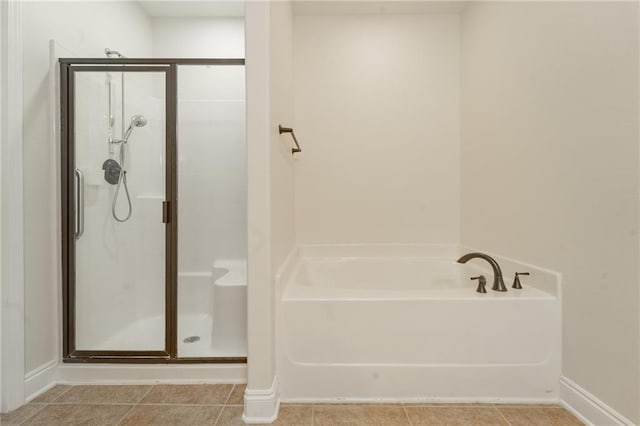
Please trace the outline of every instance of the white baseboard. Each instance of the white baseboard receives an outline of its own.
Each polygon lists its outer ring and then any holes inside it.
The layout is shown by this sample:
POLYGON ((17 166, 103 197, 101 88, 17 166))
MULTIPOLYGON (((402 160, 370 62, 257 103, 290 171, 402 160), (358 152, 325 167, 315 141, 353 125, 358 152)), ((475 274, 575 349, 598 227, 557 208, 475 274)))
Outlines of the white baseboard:
POLYGON ((513 398, 491 397, 465 397, 461 398, 453 397, 402 398, 377 398, 373 397, 355 398, 344 398, 340 397, 324 398, 281 398, 280 403, 303 404, 401 404, 405 403, 410 404, 423 404, 427 405, 436 404, 500 404, 523 405, 548 405, 552 404, 557 405, 559 402, 558 398, 513 398))
POLYGON ((66 384, 185 384, 208 383, 246 383, 246 364, 177 364, 171 365, 159 364, 137 365, 111 364, 59 364, 56 373, 56 382, 66 384))
POLYGON ((280 402, 278 388, 278 380, 275 376, 270 389, 246 389, 244 397, 244 410, 242 419, 245 423, 252 424, 261 424, 274 422, 278 416, 280 402))
POLYGON ((55 378, 58 365, 58 360, 53 360, 28 373, 25 377, 25 400, 30 401, 34 399, 51 388, 56 384, 55 378))
POLYGON ((104 385, 127 384, 179 384, 214 383, 246 383, 246 365, 242 364, 232 365, 214 365, 210 364, 186 365, 133 365, 99 364, 90 365, 82 364, 62 364, 54 360, 25 375, 25 401, 31 401, 57 384, 71 384, 76 385, 87 384, 104 385))
POLYGON ((588 425, 601 426, 634 425, 634 423, 626 418, 615 410, 581 387, 563 375, 560 379, 560 397, 561 403, 567 410, 571 412, 588 425))

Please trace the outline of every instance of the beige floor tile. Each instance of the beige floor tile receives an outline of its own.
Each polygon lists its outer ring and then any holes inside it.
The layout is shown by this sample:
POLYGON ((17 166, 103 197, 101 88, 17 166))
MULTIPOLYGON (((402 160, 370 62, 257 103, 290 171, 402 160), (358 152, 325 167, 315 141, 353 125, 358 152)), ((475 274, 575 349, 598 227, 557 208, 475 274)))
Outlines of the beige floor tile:
POLYGON ((278 419, 271 425, 284 426, 311 426, 313 423, 313 405, 281 405, 279 412, 278 419))
MULTIPOLYGON (((274 422, 269 424, 273 426, 311 426, 313 423, 313 408, 312 404, 304 405, 280 405, 280 410, 278 413, 278 419, 274 422)), ((229 406, 229 405, 224 408, 216 425, 230 426, 239 425, 243 425, 242 416, 243 407, 239 405, 229 406)))
POLYGON ((224 404, 227 400, 234 386, 230 384, 203 384, 201 385, 157 385, 146 395, 140 403, 143 404, 224 404))
POLYGON ((385 425, 389 426, 394 425, 410 425, 403 409, 402 405, 380 405, 373 404, 369 405, 314 405, 314 421, 315 425, 385 425))
POLYGON ((563 408, 558 407, 554 408, 544 407, 525 407, 521 406, 515 407, 499 406, 498 408, 512 426, 576 426, 584 424, 563 408))
POLYGON ((473 407, 480 407, 491 408, 495 405, 491 403, 440 403, 418 402, 408 402, 403 404, 404 406, 409 407, 433 407, 431 406, 440 407, 464 407, 468 408, 473 407))
POLYGON ((234 386, 232 391, 227 402, 227 404, 236 405, 242 405, 244 402, 244 392, 246 388, 246 384, 238 384, 234 386))
POLYGON ((495 407, 454 407, 450 406, 446 407, 438 407, 434 406, 424 407, 411 407, 407 406, 405 408, 412 425, 415 426, 419 425, 466 426, 470 425, 477 426, 490 426, 507 425, 507 424, 495 407))
POLYGON ((45 404, 29 403, 18 408, 10 413, 0 414, 0 425, 6 426, 13 425, 17 425, 21 424, 41 410, 45 407, 45 404))
POLYGON ((238 426, 245 425, 241 418, 243 411, 243 406, 225 406, 215 426, 238 426))
POLYGON ((136 386, 114 385, 93 385, 89 386, 74 386, 55 400, 55 403, 92 404, 136 404, 151 388, 151 386, 136 386))
MULTIPOLYGON (((278 419, 269 425, 276 426, 311 426, 313 419, 313 405, 281 406, 279 412, 278 419)), ((244 425, 241 418, 243 411, 243 406, 225 406, 216 426, 237 426, 244 425)))
MULTIPOLYGON (((343 405, 358 406, 391 406, 402 407, 402 403, 381 402, 369 401, 365 402, 359 401, 332 401, 328 402, 318 402, 311 405, 318 406, 339 406, 343 405)), ((281 403, 281 405, 291 405, 296 404, 300 405, 305 403, 281 403)))
POLYGON ((563 407, 557 404, 524 404, 520 403, 522 404, 493 404, 498 408, 561 408, 563 407))
POLYGON ((129 412, 119 425, 123 426, 140 425, 148 425, 159 426, 163 425, 172 426, 180 426, 184 425, 195 426, 214 425, 223 407, 221 406, 198 406, 190 405, 186 406, 176 405, 139 405, 129 412))
POLYGON ((24 425, 35 426, 47 426, 70 425, 76 426, 91 425, 116 425, 131 408, 132 406, 120 404, 121 405, 69 404, 52 404, 45 407, 28 420, 24 425))
POLYGON ((48 403, 52 402, 66 392, 72 388, 68 385, 56 385, 51 389, 41 395, 33 400, 32 402, 37 402, 48 403))

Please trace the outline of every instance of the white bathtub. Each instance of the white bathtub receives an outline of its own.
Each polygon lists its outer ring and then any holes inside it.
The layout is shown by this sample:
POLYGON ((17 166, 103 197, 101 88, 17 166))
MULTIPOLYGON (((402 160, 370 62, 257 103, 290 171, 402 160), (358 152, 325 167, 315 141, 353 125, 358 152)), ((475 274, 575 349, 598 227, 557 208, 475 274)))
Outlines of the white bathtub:
POLYGON ((277 318, 278 368, 282 399, 288 401, 371 400, 407 401, 556 401, 560 368, 560 319, 559 276, 551 272, 499 258, 509 292, 503 293, 491 291, 492 275, 485 261, 473 260, 464 266, 454 262, 463 250, 454 247, 420 246, 324 246, 301 248, 280 278, 277 318), (516 269, 533 273, 523 282, 524 290, 511 289, 511 279, 516 269), (487 278, 487 294, 475 292, 477 282, 468 278, 483 273, 487 278))

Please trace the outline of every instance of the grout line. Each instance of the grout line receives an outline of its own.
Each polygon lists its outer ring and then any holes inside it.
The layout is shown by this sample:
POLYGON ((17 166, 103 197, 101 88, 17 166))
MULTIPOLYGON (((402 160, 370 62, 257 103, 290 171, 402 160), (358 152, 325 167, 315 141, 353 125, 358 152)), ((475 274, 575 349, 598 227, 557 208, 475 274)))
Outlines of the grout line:
MULTIPOLYGON (((73 389, 74 385, 70 385, 69 384, 68 389, 64 390, 62 393, 55 397, 52 401, 46 403, 48 404, 53 403, 63 396, 64 395, 73 389)), ((54 387, 55 389, 55 386, 54 387)))
POLYGON ((223 413, 226 407, 226 405, 223 405, 215 420, 213 424, 214 426, 217 425, 220 420, 221 416, 222 418, 222 413, 223 413))
POLYGON ((564 408, 555 404, 540 404, 534 403, 532 404, 520 403, 518 404, 492 404, 498 407, 503 406, 507 406, 511 408, 524 409, 542 408, 549 409, 560 409, 564 408))
MULTIPOLYGON (((210 407, 212 406, 217 407, 223 407, 227 405, 220 403, 215 404, 193 403, 140 403, 135 405, 146 406, 177 406, 200 407, 210 407)), ((119 404, 101 404, 104 405, 130 405, 121 403, 119 404)), ((241 405, 239 404, 231 404, 232 406, 235 405, 241 405)))
POLYGON ((153 389, 155 385, 151 385, 147 391, 143 394, 142 395, 123 416, 116 424, 116 426, 120 425, 124 420, 139 404, 153 389))
POLYGON ((119 406, 126 405, 126 406, 133 405, 138 405, 134 402, 67 402, 63 403, 54 402, 46 405, 65 406, 92 406, 96 405, 101 406, 119 406))
POLYGON ((312 414, 311 418, 311 422, 312 426, 315 426, 315 404, 311 404, 312 414))
POLYGON ((406 417, 409 424, 409 426, 413 426, 411 421, 408 415, 408 413, 405 404, 401 404, 402 407, 406 417))
MULTIPOLYGON (((71 405, 206 405, 204 404, 137 404, 134 402, 53 402, 46 405, 56 405, 60 406, 71 405)), ((208 404, 211 405, 213 404, 208 404)))
POLYGON ((137 402, 135 402, 135 405, 139 405, 146 396, 154 389, 155 385, 151 385, 147 391, 139 398, 137 402))
POLYGON ((425 403, 406 402, 402 403, 398 403, 409 408, 427 407, 446 408, 492 408, 495 404, 487 403, 446 403, 448 402, 439 403, 435 402, 431 403, 425 403))
POLYGON ((226 399, 225 400, 224 405, 227 405, 229 400, 230 400, 231 395, 232 395, 234 390, 237 385, 238 384, 234 384, 231 389, 226 399))
POLYGON ((120 425, 124 420, 139 404, 153 389, 155 385, 151 385, 147 391, 143 393, 139 399, 135 402, 133 404, 129 410, 120 418, 116 424, 116 426, 120 425))
POLYGON ((122 422, 137 405, 135 405, 135 404, 131 406, 130 409, 125 412, 121 418, 117 421, 116 426, 120 425, 122 422))
POLYGON ((39 409, 30 415, 25 418, 24 420, 19 423, 19 425, 23 425, 24 424, 28 421, 33 418, 40 412, 46 408, 49 404, 47 403, 33 403, 35 404, 42 405, 39 409))
POLYGON ((512 426, 510 422, 497 406, 494 403, 493 407, 500 415, 505 421, 508 424, 506 425, 512 426))

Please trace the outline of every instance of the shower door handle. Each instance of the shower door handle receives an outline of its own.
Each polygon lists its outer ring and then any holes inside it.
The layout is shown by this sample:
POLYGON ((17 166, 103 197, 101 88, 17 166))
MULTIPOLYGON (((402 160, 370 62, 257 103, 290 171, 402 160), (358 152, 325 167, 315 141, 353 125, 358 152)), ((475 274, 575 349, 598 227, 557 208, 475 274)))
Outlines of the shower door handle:
POLYGON ((75 188, 76 213, 75 222, 75 236, 76 240, 82 236, 84 232, 84 177, 83 172, 76 168, 75 171, 75 177, 76 181, 75 188))
POLYGON ((168 201, 163 201, 162 204, 162 223, 166 224, 170 223, 170 202, 168 201))

